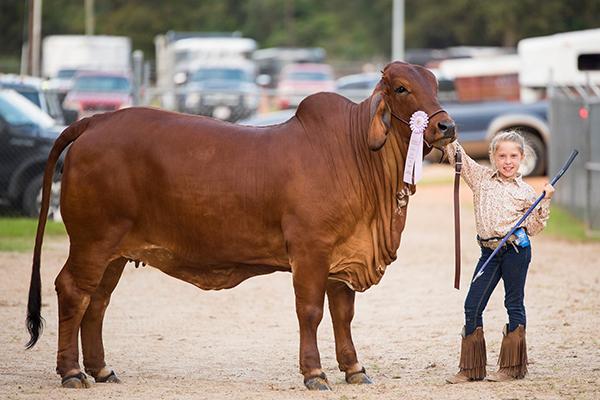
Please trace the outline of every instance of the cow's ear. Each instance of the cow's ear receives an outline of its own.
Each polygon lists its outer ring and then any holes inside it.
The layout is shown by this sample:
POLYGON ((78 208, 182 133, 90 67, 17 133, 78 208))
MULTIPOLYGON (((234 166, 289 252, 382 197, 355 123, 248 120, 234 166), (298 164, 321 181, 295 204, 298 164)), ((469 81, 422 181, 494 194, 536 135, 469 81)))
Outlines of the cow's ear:
POLYGON ((380 149, 385 143, 390 126, 391 114, 389 109, 382 96, 381 92, 378 92, 371 97, 370 112, 370 121, 368 133, 368 145, 371 150, 376 151, 380 149))

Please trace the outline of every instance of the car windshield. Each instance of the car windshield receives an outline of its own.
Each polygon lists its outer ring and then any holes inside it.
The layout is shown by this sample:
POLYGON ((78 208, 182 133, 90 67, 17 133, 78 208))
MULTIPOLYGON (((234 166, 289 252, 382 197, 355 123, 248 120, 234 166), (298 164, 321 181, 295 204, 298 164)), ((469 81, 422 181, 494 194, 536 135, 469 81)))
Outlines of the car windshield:
POLYGON ((209 68, 204 68, 196 71, 192 76, 191 81, 202 81, 221 80, 244 81, 250 81, 250 77, 245 71, 241 69, 225 68, 214 68, 208 69, 209 68))
POLYGON ((42 106, 40 102, 40 97, 38 93, 39 92, 23 89, 25 90, 19 89, 15 89, 17 92, 26 98, 31 102, 37 106, 41 108, 42 106))
POLYGON ((287 79, 291 80, 300 81, 322 81, 331 80, 330 75, 326 73, 317 71, 294 71, 287 74, 287 79))
POLYGON ((128 79, 124 77, 112 76, 81 76, 75 79, 74 89, 75 91, 86 92, 130 92, 130 84, 128 79))
POLYGON ((37 125, 43 128, 48 128, 54 125, 54 122, 52 118, 25 98, 12 90, 6 90, 4 91, 0 91, 0 116, 10 124, 13 125, 37 125))

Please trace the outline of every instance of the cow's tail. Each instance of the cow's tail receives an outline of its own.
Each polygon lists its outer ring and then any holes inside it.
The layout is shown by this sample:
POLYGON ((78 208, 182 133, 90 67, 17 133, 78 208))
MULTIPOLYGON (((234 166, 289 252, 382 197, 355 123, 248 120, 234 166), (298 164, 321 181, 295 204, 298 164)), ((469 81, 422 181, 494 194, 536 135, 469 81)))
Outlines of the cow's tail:
POLYGON ((28 299, 27 314, 26 325, 30 335, 30 339, 26 345, 27 350, 32 348, 36 343, 43 329, 44 320, 41 316, 41 287, 40 266, 41 250, 44 232, 47 220, 53 175, 58 160, 61 154, 68 145, 75 140, 85 131, 89 124, 90 120, 88 117, 72 124, 63 131, 56 140, 49 154, 45 168, 42 186, 42 197, 37 229, 33 258, 32 271, 28 299))

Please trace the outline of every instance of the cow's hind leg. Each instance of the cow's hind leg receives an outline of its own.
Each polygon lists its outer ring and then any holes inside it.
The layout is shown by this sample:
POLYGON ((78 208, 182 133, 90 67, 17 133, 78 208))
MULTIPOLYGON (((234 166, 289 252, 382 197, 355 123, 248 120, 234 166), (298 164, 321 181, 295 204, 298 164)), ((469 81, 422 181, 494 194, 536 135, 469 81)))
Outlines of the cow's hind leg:
POLYGON ((92 295, 88 306, 81 323, 81 335, 83 358, 86 373, 92 375, 97 383, 121 383, 114 371, 106 366, 104 355, 104 349, 102 337, 102 329, 105 312, 110 300, 111 295, 117 284, 122 274, 124 267, 127 262, 126 258, 120 258, 111 262, 106 269, 101 281, 96 290, 92 295))
POLYGON ((91 386, 92 381, 81 371, 78 360, 79 353, 78 348, 78 339, 81 322, 87 309, 91 299, 101 281, 108 264, 113 247, 104 242, 96 242, 84 245, 71 243, 69 256, 63 268, 56 279, 55 284, 58 297, 59 329, 57 360, 57 373, 62 377, 62 386, 70 388, 86 388, 91 386))
POLYGON ((296 256, 292 264, 293 282, 296 300, 296 311, 299 322, 300 338, 300 370, 304 377, 304 383, 309 390, 331 390, 325 374, 322 370, 317 343, 317 328, 322 319, 325 293, 327 283, 328 267, 325 256, 320 257, 315 254, 307 256, 308 251, 302 256, 296 256))
POLYGON ((372 383, 365 370, 359 363, 357 357, 351 334, 351 324, 354 314, 354 310, 355 292, 344 283, 337 281, 329 280, 327 288, 327 294, 330 312, 333 324, 336 350, 336 356, 340 370, 345 372, 345 378, 348 383, 355 384, 368 384, 372 383))

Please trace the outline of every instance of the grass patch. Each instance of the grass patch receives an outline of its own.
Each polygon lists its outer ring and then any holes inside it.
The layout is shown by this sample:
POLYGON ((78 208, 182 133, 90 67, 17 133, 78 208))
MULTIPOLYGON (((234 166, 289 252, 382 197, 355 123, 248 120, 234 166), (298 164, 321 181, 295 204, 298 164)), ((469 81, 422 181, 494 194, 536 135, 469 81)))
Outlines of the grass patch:
MULTIPOLYGON (((37 219, 27 218, 10 218, 4 217, 0 219, 0 251, 5 252, 11 251, 22 252, 32 251, 34 243, 37 226, 37 219)), ((58 222, 48 221, 45 230, 45 237, 55 236, 56 237, 65 236, 66 232, 64 225, 58 222)))
POLYGON ((586 233, 586 229, 584 223, 579 220, 568 212, 560 207, 556 206, 551 206, 550 218, 544 231, 545 234, 563 239, 575 241, 600 241, 600 238, 596 237, 589 237, 586 233))

